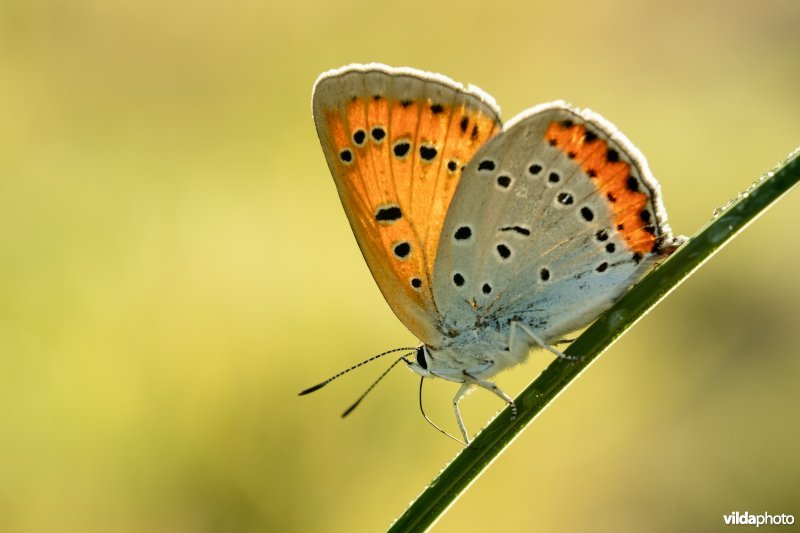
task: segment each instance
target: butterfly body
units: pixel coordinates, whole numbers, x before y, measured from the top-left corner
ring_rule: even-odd
[[[539,347],[563,356],[549,345],[567,333],[585,326],[611,305],[659,259],[672,251],[680,242],[671,236],[658,187],[637,149],[609,123],[592,112],[574,109],[561,101],[534,107],[501,127],[499,111],[490,96],[473,87],[466,88],[440,75],[374,65],[354,65],[323,74],[314,88],[313,109],[320,140],[356,238],[382,293],[398,317],[423,342],[410,368],[423,375],[464,383],[453,402],[457,403],[471,385],[483,386],[509,402],[510,398],[484,379],[525,360],[532,348]],[[466,441],[467,435],[456,406],[456,416]]]
[[[457,382],[464,382],[464,371],[473,376],[483,378],[490,377],[503,370],[525,361],[531,349],[531,342],[522,335],[518,335],[514,343],[510,342],[510,326],[495,324],[481,324],[474,328],[461,331],[453,337],[445,339],[440,346],[424,345],[426,352],[427,371],[431,375]]]

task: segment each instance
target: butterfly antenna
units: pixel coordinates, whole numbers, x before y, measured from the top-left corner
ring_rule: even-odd
[[[332,381],[351,371],[377,359],[394,352],[403,351],[407,352],[412,351],[416,351],[416,348],[410,347],[405,347],[403,348],[396,348],[371,357],[353,366],[342,371],[320,383],[304,390],[299,393],[300,396],[305,395],[320,389]],[[408,354],[404,354],[404,357]]]
[[[419,404],[421,412],[425,420],[434,428],[446,436],[466,447],[468,446],[468,444],[454,436],[442,429],[431,420],[427,415],[424,410],[423,405],[422,394],[423,384],[426,378],[423,376],[420,381],[419,392]]]
[[[360,403],[369,392],[396,366],[401,361],[408,363],[410,362],[405,357],[414,353],[414,351],[404,354],[396,360],[378,377],[356,401],[342,413],[342,419],[343,418],[350,414]]]

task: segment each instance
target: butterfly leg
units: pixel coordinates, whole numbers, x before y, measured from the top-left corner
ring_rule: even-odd
[[[459,410],[458,403],[469,393],[473,385],[470,381],[465,381],[461,386],[453,399],[453,403],[457,424],[464,438],[464,442],[469,446],[470,440],[468,434]]]
[[[518,327],[540,347],[546,349],[560,358],[568,360],[580,360],[581,356],[575,356],[567,355],[560,351],[554,348],[548,344],[531,330],[528,326],[520,322],[512,321],[511,324],[509,345],[515,340],[515,328]]]
[[[453,400],[457,422],[466,442],[470,442],[466,429],[459,411],[458,404],[463,397],[476,385],[493,393],[499,397],[509,405],[511,409],[511,416],[512,420],[516,418],[517,412],[516,406],[512,398],[503,391],[494,383],[479,378],[463,370],[465,380]]]

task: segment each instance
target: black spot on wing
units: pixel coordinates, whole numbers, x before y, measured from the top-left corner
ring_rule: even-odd
[[[393,205],[381,207],[375,212],[375,217],[376,221],[381,222],[385,222],[389,223],[394,222],[398,220],[402,217],[402,212],[399,206]]]
[[[407,156],[410,150],[411,146],[410,142],[402,140],[395,143],[393,147],[393,153],[396,158],[401,159]]]
[[[374,141],[379,142],[385,138],[386,133],[384,127],[376,126],[371,129],[371,135]]]
[[[472,229],[468,226],[460,226],[453,235],[456,240],[465,240],[469,239],[472,235]]]
[[[525,236],[529,236],[531,233],[530,229],[520,226],[508,226],[506,227],[500,228],[500,231],[512,231]]]
[[[420,156],[423,161],[428,162],[432,161],[437,157],[438,151],[436,147],[431,145],[421,145],[420,148]]]
[[[490,159],[485,159],[479,162],[478,169],[480,171],[492,171],[494,170],[496,166],[494,161]]]

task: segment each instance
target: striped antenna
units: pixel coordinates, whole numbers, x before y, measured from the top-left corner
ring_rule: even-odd
[[[416,347],[404,347],[402,348],[396,348],[371,357],[355,365],[340,372],[318,384],[301,391],[298,395],[302,396],[318,390],[341,376],[366,364],[391,353],[402,351],[413,353],[416,351]],[[388,371],[388,369],[370,387],[349,410],[345,412],[344,417],[351,411],[369,390],[371,390],[375,385]],[[393,364],[390,369],[399,361],[404,359],[403,358],[410,353],[406,353]]]
[[[413,354],[415,352],[409,352],[404,354],[392,363],[366,390],[350,407],[345,410],[341,416],[344,418],[354,410],[364,398],[401,360],[409,364],[411,363],[405,359],[407,355]]]

